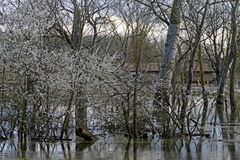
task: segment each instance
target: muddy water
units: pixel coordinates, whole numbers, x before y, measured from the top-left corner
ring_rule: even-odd
[[[223,137],[218,135],[222,135],[223,126],[219,126],[214,129],[211,134],[211,138],[194,137],[190,142],[188,137],[182,138],[176,138],[163,140],[156,136],[154,139],[149,138],[148,140],[135,140],[128,141],[125,137],[118,135],[109,135],[104,138],[101,138],[93,144],[85,143],[79,141],[69,142],[42,143],[34,142],[28,143],[25,150],[16,140],[0,142],[0,159],[7,160],[17,160],[21,159],[32,160],[43,160],[47,159],[60,160],[70,159],[95,160],[166,160],[188,159],[190,160],[194,159],[213,160],[225,160],[240,159],[240,141],[238,141],[239,133],[234,130],[234,137],[236,138],[231,139],[231,135],[228,134]]]

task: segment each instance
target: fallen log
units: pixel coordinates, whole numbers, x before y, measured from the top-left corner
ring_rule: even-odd
[[[96,141],[97,139],[98,138],[94,135],[88,130],[82,127],[80,127],[76,129],[76,135],[82,138],[86,141]]]

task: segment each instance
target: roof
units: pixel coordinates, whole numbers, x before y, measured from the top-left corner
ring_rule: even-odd
[[[140,65],[140,69],[138,69],[142,72],[159,72],[160,70],[160,63],[143,63],[141,64]],[[122,68],[124,70],[122,71],[129,72],[135,72],[136,70],[135,64],[133,63],[125,63]],[[204,65],[203,63],[203,68],[205,73],[214,73],[214,71],[210,65],[206,63]],[[194,73],[195,72],[199,72],[199,67],[197,63],[193,68]]]

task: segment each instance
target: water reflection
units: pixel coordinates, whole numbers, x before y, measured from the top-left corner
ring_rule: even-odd
[[[26,156],[27,158],[26,154],[27,150],[27,141],[21,141],[17,144],[20,144],[20,148],[19,157],[22,157],[20,158],[24,160],[27,159]]]
[[[202,160],[217,159],[221,160],[228,159],[240,159],[240,155],[237,151],[239,150],[240,146],[238,139],[239,135],[235,134],[228,134],[228,136],[223,139],[209,139],[198,137],[193,138],[191,141],[187,137],[180,139],[170,139],[162,140],[157,138],[145,140],[141,139],[133,139],[129,140],[123,136],[115,135],[110,135],[106,138],[102,138],[93,144],[79,141],[71,142],[35,142],[31,142],[27,144],[20,144],[16,141],[6,141],[0,142],[0,159],[8,160],[13,159],[39,160],[42,159],[68,159],[99,160],[103,159],[116,160],[136,160],[157,159],[161,160],[178,159],[204,159]],[[233,126],[227,130],[233,130],[234,133],[240,130]]]
[[[130,158],[129,154],[130,142],[131,144],[131,139],[128,140],[125,150],[124,159],[125,160],[129,160]]]

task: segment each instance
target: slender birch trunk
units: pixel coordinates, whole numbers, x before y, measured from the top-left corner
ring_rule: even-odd
[[[172,78],[173,74],[173,69],[175,65],[175,59],[177,51],[177,42],[179,33],[180,21],[181,16],[180,15],[180,8],[183,2],[183,0],[174,0],[171,12],[170,21],[168,28],[167,38],[165,43],[164,54],[161,63],[160,71],[159,76],[159,84],[157,84],[157,90],[155,94],[155,100],[154,104],[156,105],[159,114],[156,116],[160,116],[160,113],[162,118],[160,121],[162,121],[164,129],[163,128],[164,131],[163,136],[169,136],[169,118],[167,118],[166,108],[168,111],[169,103],[169,92]]]
[[[170,86],[173,72],[172,71],[174,67],[176,53],[177,53],[177,38],[179,33],[180,19],[180,7],[183,1],[184,0],[174,0],[172,9],[171,13],[170,22],[168,30],[167,38],[165,43],[164,54],[161,63],[161,69],[159,75],[160,84],[158,88],[158,92],[161,92],[161,90],[165,90],[169,88]]]

